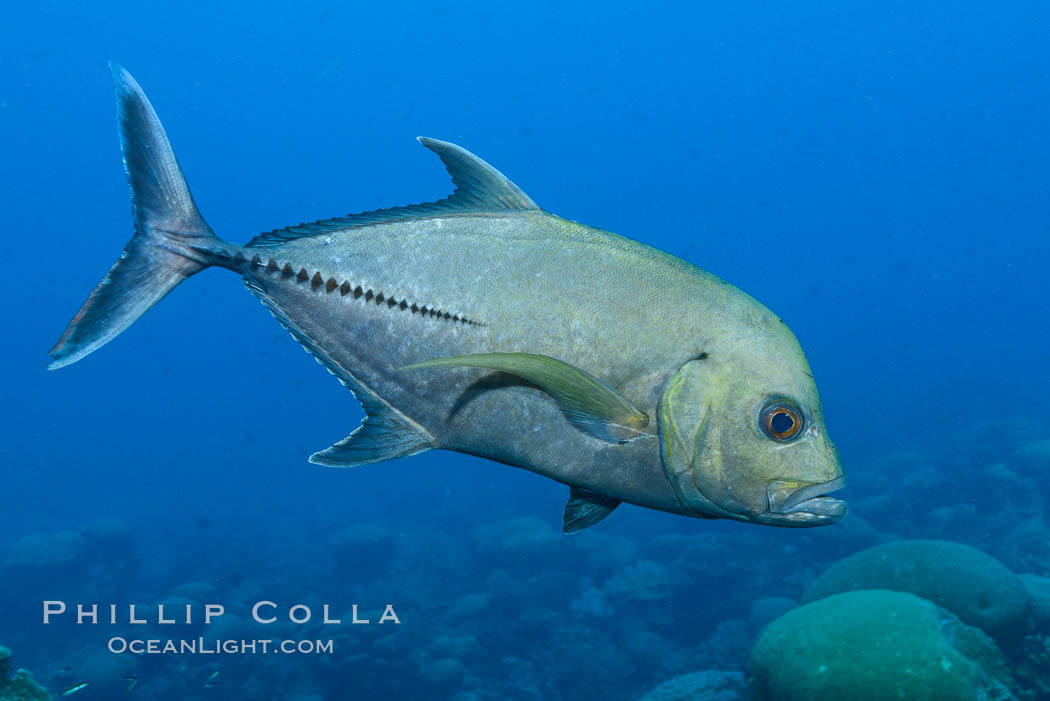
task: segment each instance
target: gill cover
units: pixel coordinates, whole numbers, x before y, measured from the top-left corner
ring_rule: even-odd
[[[720,449],[704,450],[712,438],[718,439],[717,428],[711,420],[712,408],[720,402],[724,387],[711,365],[698,357],[682,365],[667,382],[660,400],[658,412],[661,455],[666,474],[682,504],[700,516],[715,517],[732,517],[733,513],[715,503],[709,496],[722,491],[717,483],[724,470]],[[708,463],[709,471],[699,469],[701,460]]]

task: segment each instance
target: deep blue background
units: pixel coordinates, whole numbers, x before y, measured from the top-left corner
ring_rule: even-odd
[[[1050,7],[1039,2],[762,3],[540,3],[523,4],[66,2],[6,4],[0,12],[0,207],[4,213],[2,415],[0,530],[16,534],[65,527],[101,515],[119,515],[157,547],[228,556],[249,543],[310,536],[355,520],[461,530],[510,510],[559,519],[564,487],[507,467],[440,452],[348,473],[309,465],[305,456],[347,435],[361,418],[354,399],[296,346],[231,274],[210,270],[179,288],[114,343],[69,369],[45,372],[46,352],[132,232],[117,141],[107,60],[125,65],[145,88],[167,129],[201,210],[219,235],[242,243],[258,232],[306,220],[442,197],[451,189],[442,166],[412,139],[421,134],[458,142],[500,168],[547,210],[666,249],[720,275],[767,304],[793,328],[810,358],[849,475],[889,448],[943,444],[981,416],[1041,415],[1048,392],[1050,268]],[[613,518],[696,533],[745,526],[691,522],[631,508]],[[193,527],[205,515],[212,528]]]

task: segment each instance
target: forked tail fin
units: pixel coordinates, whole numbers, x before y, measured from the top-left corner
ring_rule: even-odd
[[[119,127],[124,162],[130,187],[135,234],[125,247],[122,255],[91,293],[58,342],[50,352],[49,369],[56,369],[77,361],[113,339],[182,281],[209,266],[208,244],[218,240],[197,209],[161,124],[141,88],[128,72],[115,64],[111,64],[116,90]]]

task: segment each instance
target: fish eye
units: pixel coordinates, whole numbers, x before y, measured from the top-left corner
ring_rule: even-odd
[[[798,406],[789,400],[780,398],[769,401],[760,413],[759,422],[762,432],[768,437],[774,440],[783,442],[791,440],[800,434],[804,425],[804,417]]]

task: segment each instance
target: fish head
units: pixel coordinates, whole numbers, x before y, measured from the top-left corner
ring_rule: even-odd
[[[684,508],[701,517],[730,518],[769,525],[796,527],[827,525],[839,521],[847,512],[847,503],[826,495],[846,485],[838,453],[828,436],[816,386],[799,343],[778,318],[776,326],[766,325],[761,333],[749,333],[723,352],[702,353],[677,369],[663,389],[659,409],[660,444],[664,468]]]

